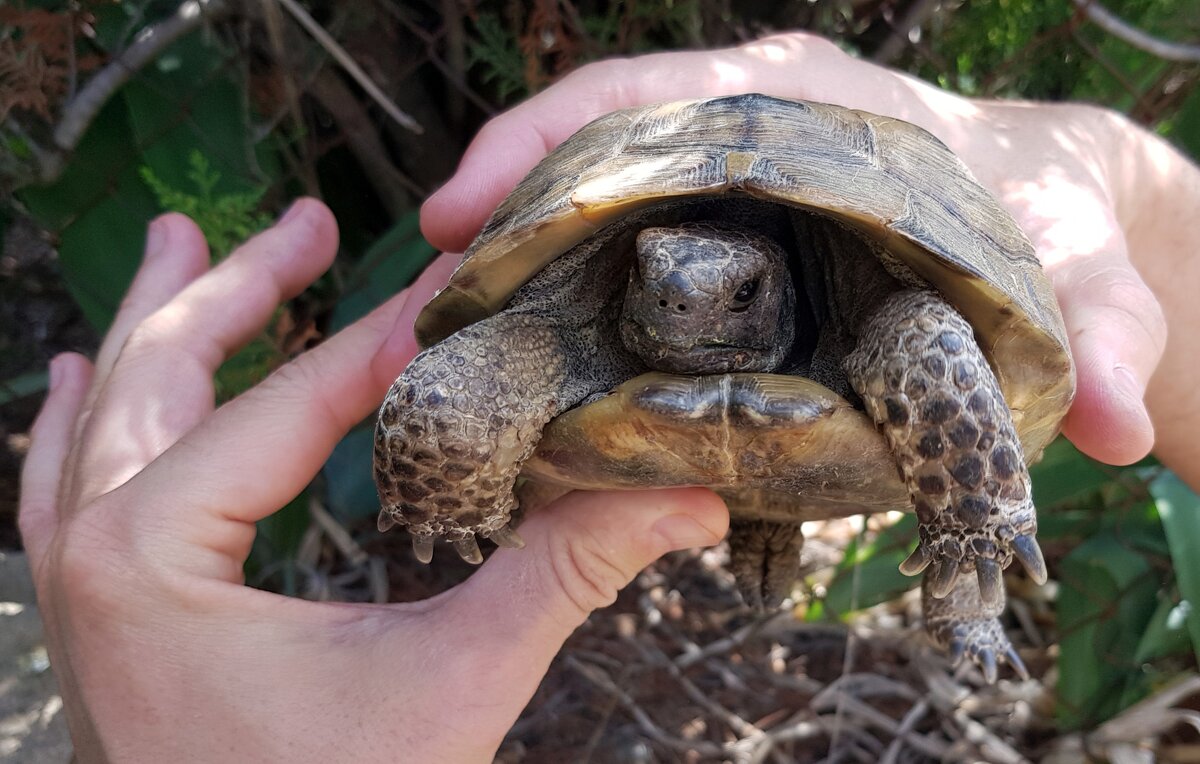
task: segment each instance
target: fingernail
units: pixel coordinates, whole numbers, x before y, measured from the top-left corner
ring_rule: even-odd
[[[277,221],[277,225],[282,225],[287,223],[298,216],[301,212],[303,208],[302,200],[295,200]]]
[[[1119,365],[1114,367],[1113,374],[1114,380],[1120,391],[1128,397],[1132,398],[1138,401],[1143,401],[1145,394],[1145,388],[1128,367]]]
[[[700,546],[707,546],[717,543],[720,539],[717,535],[690,516],[683,514],[676,514],[661,518],[652,526],[652,530],[667,540],[671,545],[673,549],[682,549]]]
[[[53,393],[60,384],[64,375],[61,362],[61,356],[57,356],[49,362],[48,376],[49,378],[48,384],[49,386],[48,391]]]
[[[148,259],[157,255],[165,249],[168,238],[168,227],[161,217],[151,221],[148,227],[144,251],[144,257]]]

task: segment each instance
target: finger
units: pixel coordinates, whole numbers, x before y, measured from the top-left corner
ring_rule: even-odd
[[[337,224],[323,203],[298,200],[280,222],[240,247],[235,253],[139,323],[129,335],[95,403],[87,429],[81,438],[79,479],[75,487],[81,504],[127,481],[213,410],[212,374],[228,356],[262,330],[279,304],[301,291],[329,267],[337,248]]]
[[[389,385],[418,350],[410,328],[414,314],[443,284],[459,256],[447,255],[437,260],[411,287],[352,326],[283,367],[258,386],[225,405],[161,455],[136,478],[111,495],[131,523],[145,522],[137,514],[150,512],[164,542],[158,551],[175,566],[206,577],[240,580],[240,571],[253,539],[253,523],[273,513],[303,490],[350,428],[377,409]]]
[[[106,378],[129,335],[141,322],[168,302],[181,290],[209,268],[209,251],[203,233],[191,219],[179,213],[168,213],[152,221],[148,227],[142,262],[101,345],[96,357],[94,379],[98,385]]]
[[[477,573],[445,599],[437,613],[438,633],[445,635],[447,653],[467,657],[457,668],[470,677],[480,703],[496,697],[529,697],[565,640],[595,610],[613,603],[618,592],[644,568],[667,551],[716,544],[727,533],[729,518],[722,500],[706,488],[628,492],[576,492],[533,514],[519,528],[527,546],[520,550],[498,549]],[[471,626],[485,622],[486,632]]]
[[[48,395],[30,433],[31,440],[22,471],[18,521],[31,567],[37,575],[46,549],[55,532],[58,522],[58,500],[66,462],[72,446],[75,422],[80,412],[93,372],[91,364],[83,356],[69,353],[57,357],[50,363],[50,381]]]
[[[1128,260],[1125,239],[1103,186],[1087,181],[1092,174],[1086,164],[1069,171],[1051,164],[1031,181],[1004,181],[998,189],[1029,235],[1052,283],[1064,318],[1077,375],[1076,398],[1064,422],[1064,433],[1086,454],[1107,463],[1124,464],[1143,458],[1152,446],[1155,434],[1143,401],[1147,383],[1162,356],[1167,328],[1157,301]],[[1066,151],[1064,157],[1073,157],[1078,152]]]
[[[1168,330],[1159,303],[1126,258],[1118,255],[1102,255],[1077,261],[1054,271],[1060,303],[1069,332],[1072,352],[1076,364],[1078,384],[1076,398],[1064,423],[1064,433],[1085,453],[1108,464],[1129,464],[1145,456],[1154,445],[1154,430],[1144,402],[1147,385],[1162,356]]]
[[[97,399],[128,336],[138,324],[165,304],[188,284],[208,269],[209,251],[202,232],[188,217],[177,213],[168,213],[152,221],[148,227],[142,262],[97,353],[91,387],[76,422],[75,436],[77,442],[81,437]]]

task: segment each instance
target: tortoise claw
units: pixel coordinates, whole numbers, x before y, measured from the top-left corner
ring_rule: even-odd
[[[918,545],[908,557],[900,564],[899,569],[904,575],[910,576],[914,576],[924,571],[933,560],[933,556],[928,547],[923,543],[918,542]]]
[[[383,533],[388,531],[399,524],[392,514],[385,509],[380,511],[377,520],[377,528],[379,532]]]
[[[952,666],[958,666],[962,661],[966,654],[966,641],[960,638],[953,639],[948,648],[948,657]]]
[[[927,582],[930,594],[937,599],[944,599],[952,590],[958,575],[959,563],[955,560],[944,559],[935,561],[927,575]]]
[[[981,600],[989,608],[1003,608],[1005,596],[1002,570],[999,564],[995,560],[980,558],[975,563]]]
[[[517,532],[509,525],[504,525],[486,534],[486,538],[492,541],[499,547],[511,549],[521,549],[525,547],[525,542]]]
[[[1005,653],[1005,658],[1007,662],[1021,679],[1027,681],[1031,678],[1027,668],[1013,646],[1009,645]]]
[[[455,540],[452,542],[455,549],[463,560],[471,564],[479,564],[483,562],[483,556],[473,535],[461,539]]]
[[[426,564],[431,562],[433,555],[433,538],[428,536],[414,535],[412,541],[414,555],[419,562]]]
[[[976,661],[983,674],[985,681],[990,685],[995,684],[998,677],[998,671],[996,654],[992,649],[988,648],[981,651],[976,657]]]
[[[1047,582],[1048,574],[1044,558],[1036,540],[1031,534],[1023,534],[1015,537],[1012,542],[1012,550],[1014,555],[1020,562],[1032,580],[1039,585]]]

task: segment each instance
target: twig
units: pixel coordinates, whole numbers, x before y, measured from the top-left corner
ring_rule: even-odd
[[[1028,760],[1017,751],[990,731],[985,725],[969,716],[965,710],[959,709],[952,714],[952,719],[962,730],[967,740],[980,748],[987,761],[991,761],[997,764],[1028,764]]]
[[[914,705],[901,721],[895,737],[882,758],[880,764],[896,764],[904,744],[907,740],[908,735],[912,732],[917,722],[929,712],[929,703],[925,700],[921,700]]]
[[[319,196],[319,186],[313,164],[309,157],[303,155],[308,153],[307,132],[300,106],[300,95],[291,71],[291,67],[286,65],[287,60],[282,13],[277,5],[270,0],[260,0],[262,8],[262,19],[267,31],[267,38],[273,54],[280,65],[284,99],[286,112],[292,121],[294,132],[301,156],[296,165],[297,172],[305,186],[305,192],[311,196]]]
[[[338,43],[294,0],[277,0],[368,94],[390,117],[403,127],[417,134],[421,134],[425,131],[416,120],[399,109]]]
[[[721,720],[738,735],[743,738],[762,735],[764,731],[708,697],[689,679],[682,673],[681,669],[654,645],[644,645],[633,639],[625,640],[638,650],[653,665],[664,669],[683,687],[686,694],[696,703]]]
[[[790,620],[792,616],[787,613],[769,615],[757,618],[739,629],[729,636],[713,642],[694,652],[690,651],[678,657],[674,660],[675,665],[681,669],[687,668],[697,662],[732,650],[738,647],[773,621],[782,618]]]
[[[363,106],[344,82],[335,72],[327,70],[320,73],[311,83],[310,92],[332,117],[345,136],[348,147],[358,160],[372,187],[393,219],[398,219],[404,211],[412,207],[412,199],[424,199],[428,192],[398,169],[389,156],[378,131],[371,122]]]
[[[1173,42],[1162,40],[1147,33],[1125,21],[1094,0],[1073,0],[1074,4],[1082,11],[1087,18],[1110,34],[1132,46],[1165,60],[1193,63],[1200,62],[1200,45]]]
[[[662,730],[637,703],[631,696],[622,689],[600,668],[586,664],[571,655],[567,655],[564,660],[567,665],[594,686],[613,697],[627,710],[645,734],[656,742],[678,752],[685,753],[695,752],[703,756],[716,758],[724,756],[727,752],[725,747],[706,741],[688,741],[671,735]]]
[[[496,109],[466,83],[465,76],[467,65],[463,63],[461,72],[453,65],[443,60],[436,52],[438,37],[428,32],[413,22],[391,4],[383,6],[391,16],[405,26],[409,32],[423,41],[426,47],[426,57],[442,74],[450,84],[464,96],[488,118],[496,114]]]
[[[316,497],[311,496],[308,507],[310,514],[315,521],[352,566],[359,568],[366,564],[369,556],[337,520],[330,514]]]
[[[53,133],[53,141],[58,152],[43,154],[44,162],[40,168],[40,180],[47,183],[52,182],[61,174],[66,158],[77,146],[87,129],[104,105],[128,79],[179,38],[198,27],[206,17],[211,18],[229,9],[225,0],[185,0],[171,17],[143,29],[137,36],[137,40],[90,79],[86,84],[64,107],[61,118]]]

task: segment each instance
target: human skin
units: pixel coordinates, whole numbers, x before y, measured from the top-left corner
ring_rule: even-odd
[[[729,520],[718,498],[704,489],[570,495],[522,524],[526,550],[498,550],[468,582],[426,602],[384,606],[305,602],[247,588],[241,577],[257,520],[279,509],[306,486],[342,435],[377,406],[389,384],[416,351],[411,324],[419,307],[446,278],[456,256],[442,256],[414,285],[366,318],[285,366],[245,395],[214,410],[212,374],[221,361],[260,330],[279,302],[298,293],[329,265],[336,250],[336,224],[322,204],[302,199],[279,222],[211,270],[201,232],[182,215],[165,215],[151,225],[143,264],[94,363],[71,353],[54,359],[49,396],[35,425],[23,475],[20,521],[75,744],[81,761],[331,761],[488,761],[570,632],[653,559],[671,549],[712,543],[724,535]],[[1083,450],[1113,462],[1135,459],[1151,447],[1152,427],[1139,401],[1164,347],[1164,318],[1129,257],[1158,292],[1172,325],[1196,326],[1200,305],[1184,300],[1186,285],[1200,283],[1193,230],[1178,224],[1200,199],[1198,172],[1168,148],[1108,113],[1086,108],[969,102],[848,57],[820,39],[795,34],[728,51],[675,54],[590,66],[484,127],[456,175],[422,210],[429,240],[451,252],[462,250],[499,199],[536,160],[589,118],[625,105],[751,90],[846,103],[915,121],[941,137],[1002,197],[1031,235],[1056,282],[1080,372],[1080,391],[1067,431]],[[1196,351],[1194,332],[1178,331],[1148,391],[1162,458],[1195,485],[1196,451],[1179,435],[1200,413],[1182,373]]]

